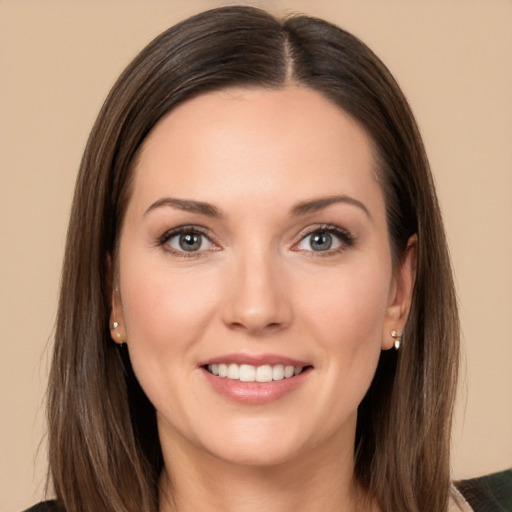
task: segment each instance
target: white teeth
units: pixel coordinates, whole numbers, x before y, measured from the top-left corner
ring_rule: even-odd
[[[285,366],[284,371],[284,376],[285,378],[289,378],[293,376],[295,368],[292,366]]]
[[[231,365],[230,363],[227,369],[227,378],[237,380],[239,379],[239,366],[236,364],[232,363]]]
[[[246,364],[239,365],[232,363],[230,364],[212,364],[207,366],[208,371],[214,375],[234,380],[239,380],[243,382],[268,382],[280,380],[298,375],[302,372],[303,368],[289,365],[285,366],[280,364],[272,366],[270,365],[255,366]]]
[[[277,365],[272,368],[272,380],[282,380],[284,377],[284,366],[282,365]]]
[[[256,369],[253,365],[242,364],[240,367],[239,376],[239,380],[243,381],[244,382],[254,382],[255,380],[256,373]]]
[[[263,365],[265,366],[261,366],[257,367],[255,380],[258,382],[268,382],[272,381],[272,367],[269,365]]]

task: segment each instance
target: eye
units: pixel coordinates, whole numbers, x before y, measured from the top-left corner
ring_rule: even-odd
[[[206,242],[206,238],[202,234],[196,233],[190,232],[192,233],[183,233],[175,236],[171,238],[168,242],[169,245],[175,249],[191,252],[198,251],[205,248]]]
[[[332,233],[325,231],[317,231],[305,236],[297,246],[299,250],[315,251],[316,252],[324,251],[328,251],[332,249],[337,249],[341,244],[340,240],[337,239]]]
[[[197,228],[187,227],[183,227],[165,233],[159,243],[172,252],[185,256],[187,252],[191,255],[191,253],[198,253],[210,250],[217,250],[218,248],[208,237]]]
[[[354,241],[353,237],[348,233],[340,228],[336,227],[322,227],[311,232],[304,236],[299,243],[295,246],[295,250],[317,252],[325,252],[329,253],[342,251],[344,249],[353,245]]]

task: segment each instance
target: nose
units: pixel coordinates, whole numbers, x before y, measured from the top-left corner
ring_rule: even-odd
[[[235,329],[258,335],[275,332],[288,327],[292,319],[291,296],[285,280],[282,266],[268,253],[257,254],[253,253],[248,257],[240,257],[231,269],[226,284],[223,317],[224,323],[231,329]]]

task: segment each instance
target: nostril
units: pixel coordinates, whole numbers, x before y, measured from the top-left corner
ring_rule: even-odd
[[[229,323],[229,327],[237,331],[263,332],[272,332],[280,330],[284,325],[280,322],[273,322],[267,323],[255,321],[255,319],[250,319],[244,322],[237,321]]]

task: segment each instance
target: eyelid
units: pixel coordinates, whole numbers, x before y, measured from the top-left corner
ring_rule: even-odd
[[[161,244],[165,243],[171,238],[176,235],[189,232],[196,232],[208,237],[208,230],[202,226],[187,224],[186,225],[182,225],[174,227],[169,229],[164,232],[159,236],[157,238],[158,243]]]

